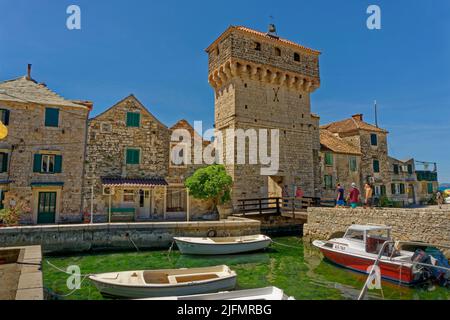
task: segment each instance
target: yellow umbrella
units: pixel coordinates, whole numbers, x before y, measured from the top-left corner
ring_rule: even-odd
[[[8,130],[6,126],[0,121],[0,140],[1,140],[6,138],[8,134]]]

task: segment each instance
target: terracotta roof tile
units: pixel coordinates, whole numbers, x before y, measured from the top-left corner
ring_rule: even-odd
[[[321,126],[322,129],[328,130],[334,133],[346,133],[354,131],[363,130],[384,133],[388,133],[388,131],[382,129],[358,119],[352,118],[348,118],[350,119],[345,119],[341,121],[335,122],[325,125]]]
[[[320,55],[321,53],[320,51],[309,48],[294,42],[290,40],[278,37],[272,36],[262,32],[243,26],[231,26],[205,50],[209,52],[211,48],[218,42],[223,39],[226,35],[234,30],[236,30],[244,32],[255,35],[259,37],[264,38],[268,40],[277,41],[294,47],[308,53],[316,55]]]
[[[357,147],[354,146],[341,138],[337,137],[333,133],[329,131],[324,129],[320,129],[320,141],[321,145],[330,150],[336,153],[348,154],[357,155],[361,155],[361,154]]]
[[[32,103],[48,105],[87,108],[88,106],[76,103],[65,99],[49,89],[43,84],[38,84],[35,80],[30,80],[25,77],[15,79],[6,81],[0,83],[0,101],[7,101],[27,103]]]

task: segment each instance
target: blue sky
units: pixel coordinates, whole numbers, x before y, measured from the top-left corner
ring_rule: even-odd
[[[272,15],[280,36],[322,51],[321,62],[322,86],[312,96],[312,110],[321,116],[321,123],[342,119],[356,113],[363,113],[368,122],[374,122],[373,99],[379,100],[379,124],[390,131],[389,146],[391,155],[403,159],[413,157],[419,160],[438,162],[441,182],[450,182],[450,149],[448,145],[450,128],[450,0],[420,1],[416,0],[376,1],[353,0],[279,1],[168,1],[44,0],[36,1],[14,0],[0,0],[0,81],[26,74],[26,63],[33,63],[33,77],[67,98],[93,100],[95,104],[94,116],[132,92],[163,122],[169,126],[182,118],[192,121],[203,120],[206,126],[212,126],[214,106],[213,93],[207,82],[207,56],[204,49],[230,25],[242,25],[265,31]],[[372,32],[366,28],[366,10],[369,4],[378,4],[382,11],[382,30]],[[82,12],[82,31],[69,31],[66,27],[66,8],[71,4],[80,5]]]

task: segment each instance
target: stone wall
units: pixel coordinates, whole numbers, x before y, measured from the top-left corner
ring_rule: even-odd
[[[314,239],[328,239],[338,232],[345,232],[348,227],[352,224],[366,224],[370,223],[387,225],[393,228],[392,233],[395,240],[414,240],[427,242],[450,246],[450,207],[442,210],[432,208],[416,209],[375,209],[371,210],[359,209],[315,208],[308,208],[308,222],[304,226],[304,235]],[[450,249],[445,252],[450,256]]]
[[[94,250],[135,250],[134,244],[130,241],[130,237],[139,249],[169,248],[174,236],[182,236],[205,237],[211,229],[217,232],[217,236],[232,236],[251,235],[260,233],[260,221],[240,218],[230,218],[225,220],[206,222],[175,222],[153,223],[134,223],[66,225],[0,228],[0,243],[5,247],[41,244],[44,253],[59,253],[82,252]]]

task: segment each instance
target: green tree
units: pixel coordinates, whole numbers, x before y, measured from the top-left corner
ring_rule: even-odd
[[[214,204],[214,211],[217,212],[217,204],[223,204],[231,200],[231,189],[233,182],[232,177],[228,175],[224,166],[222,165],[212,165],[196,170],[192,176],[186,179],[185,186],[188,188],[190,195],[197,199],[208,200],[212,200]]]

